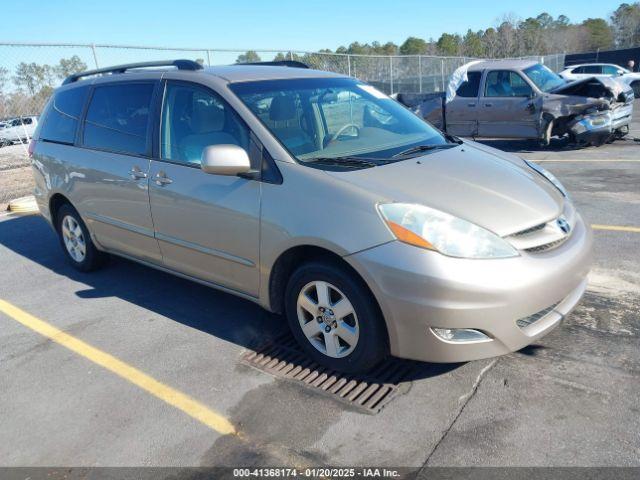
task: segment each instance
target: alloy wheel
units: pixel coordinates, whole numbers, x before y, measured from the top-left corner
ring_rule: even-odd
[[[62,235],[65,247],[67,251],[73,260],[79,263],[83,262],[86,257],[86,243],[82,229],[76,219],[70,215],[66,215],[62,221]]]
[[[341,358],[350,354],[355,348],[358,342],[359,334],[359,324],[355,309],[345,294],[335,286],[328,282],[322,281],[313,281],[304,286],[299,293],[297,301],[297,316],[303,333],[307,339],[318,351],[332,358]]]

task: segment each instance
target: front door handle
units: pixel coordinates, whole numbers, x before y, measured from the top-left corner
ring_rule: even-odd
[[[484,106],[487,107],[491,107],[494,105],[491,103],[485,103]]]
[[[167,177],[165,172],[161,171],[155,176],[154,180],[157,185],[162,186],[173,183],[171,179]]]
[[[532,113],[535,113],[536,109],[536,107],[534,103],[532,102],[527,105],[527,110]]]
[[[130,175],[132,179],[137,180],[147,178],[147,173],[143,172],[140,168],[140,167],[136,165],[129,171],[129,175]]]
[[[467,106],[470,107],[475,107],[476,105],[476,103],[468,103]]]

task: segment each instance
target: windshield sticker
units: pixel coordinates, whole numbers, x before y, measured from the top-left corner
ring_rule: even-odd
[[[376,98],[381,99],[389,99],[389,97],[383,93],[378,90],[374,87],[370,85],[362,84],[358,84],[357,87],[368,93]]]

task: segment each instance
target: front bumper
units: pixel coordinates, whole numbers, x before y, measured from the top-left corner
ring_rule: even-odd
[[[345,257],[366,280],[379,303],[386,321],[392,354],[399,357],[432,362],[460,362],[502,355],[525,347],[551,331],[576,305],[585,291],[587,275],[591,260],[591,231],[578,215],[577,220],[570,238],[559,247],[545,252],[531,254],[524,251],[516,258],[487,260],[453,258],[395,241]],[[489,336],[491,340],[466,343],[453,343],[436,336],[431,327],[477,329]],[[520,327],[516,322],[553,307],[530,326]]]
[[[588,114],[578,117],[572,122],[568,126],[578,142],[587,144],[594,143],[599,144],[605,141],[617,132],[621,130],[628,129],[632,119],[633,103],[616,106],[611,110],[592,114]]]

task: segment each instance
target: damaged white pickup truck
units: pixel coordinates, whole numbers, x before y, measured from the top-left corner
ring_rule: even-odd
[[[521,60],[473,61],[457,69],[451,77],[447,91],[433,94],[398,94],[397,99],[434,125],[452,135],[475,137],[536,139],[543,145],[548,145],[552,137],[569,137],[569,141],[578,145],[597,145],[622,137],[628,133],[632,115],[634,94],[631,88],[611,78],[589,78],[568,82],[546,67],[533,61]]]

